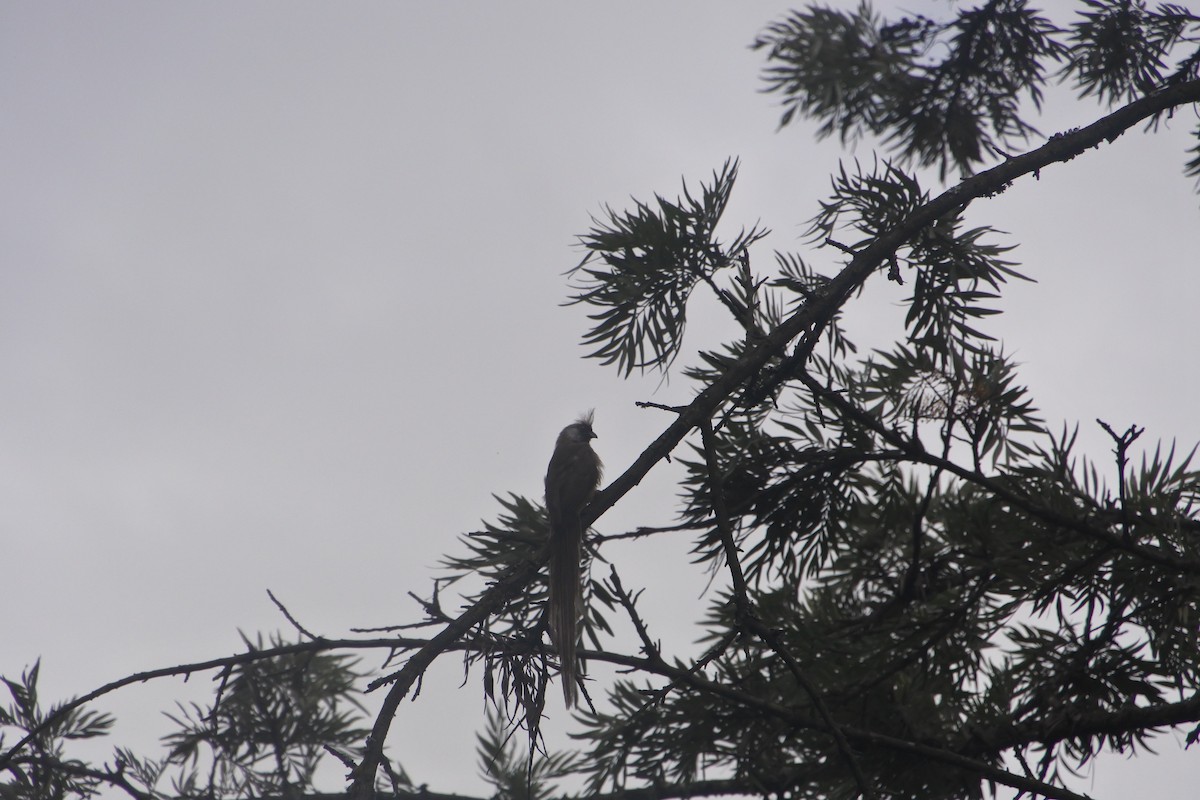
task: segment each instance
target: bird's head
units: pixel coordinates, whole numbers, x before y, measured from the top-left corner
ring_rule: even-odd
[[[586,443],[595,438],[598,438],[594,431],[592,426],[594,417],[594,411],[589,411],[575,422],[563,429],[560,435],[560,439],[573,442]]]

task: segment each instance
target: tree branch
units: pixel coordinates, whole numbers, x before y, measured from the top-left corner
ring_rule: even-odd
[[[1054,163],[1067,161],[1106,141],[1110,142],[1138,123],[1174,106],[1200,101],[1200,81],[1192,81],[1167,88],[1130,103],[1089,126],[1053,137],[1042,146],[969,178],[918,208],[897,226],[857,252],[846,267],[825,285],[823,292],[759,340],[748,342],[746,350],[724,373],[703,390],[615,481],[601,491],[583,513],[583,525],[590,525],[630,491],[696,427],[713,416],[717,409],[773,356],[808,329],[825,325],[849,298],[898,248],[927,226],[976,198],[997,194],[1017,178],[1034,173]],[[545,562],[545,554],[534,563],[523,564],[497,583],[409,660],[384,701],[352,787],[352,796],[364,800],[370,796],[383,745],[398,704],[425,669],[455,641],[517,594]]]
[[[956,767],[976,774],[983,780],[990,780],[1022,791],[1040,795],[1050,800],[1091,800],[1086,796],[1030,777],[1015,774],[950,749],[912,741],[844,725],[839,727],[847,741],[883,747],[901,753]],[[708,679],[702,675],[663,663],[655,663],[648,659],[608,653],[585,653],[590,659],[612,663],[661,675],[703,693],[716,696],[762,714],[776,718],[798,728],[831,732],[823,722],[801,712],[790,710],[759,697]],[[1006,748],[972,750],[977,755],[994,755]]]
[[[845,398],[839,392],[825,387],[808,373],[800,373],[799,378],[819,399],[878,434],[891,445],[907,453],[909,460],[935,467],[981,487],[1033,517],[1123,551],[1149,562],[1185,574],[1200,575],[1200,562],[1179,558],[1167,552],[1137,543],[1111,531],[1090,525],[1084,520],[1069,517],[1039,505],[983,473],[963,467],[946,458],[929,453],[917,439],[908,437],[889,427],[876,417]]]
[[[392,638],[378,639],[321,639],[273,648],[253,650],[225,657],[138,672],[105,684],[59,706],[6,752],[0,755],[0,769],[6,768],[27,745],[74,710],[96,699],[126,686],[165,677],[182,676],[186,677],[195,673],[228,668],[283,656],[343,649],[414,649],[428,645],[428,639]],[[470,645],[460,645],[455,649],[464,649]]]
[[[66,761],[47,755],[35,755],[23,760],[19,763],[34,764],[41,768],[82,778],[86,778],[111,785],[120,789],[136,800],[155,800],[155,795],[141,790],[132,784],[124,775],[124,764],[118,760],[116,768],[110,768],[106,765],[101,769],[96,769],[79,762]]]
[[[1004,725],[992,730],[978,734],[971,745],[964,749],[965,753],[993,752],[1033,744],[1047,747],[1070,738],[1106,735],[1112,736],[1200,721],[1200,692],[1182,701],[1151,706],[1124,708],[1117,711],[1082,714],[1048,723],[1038,721]]]
[[[745,626],[758,637],[783,660],[797,683],[808,696],[820,715],[857,784],[863,797],[872,800],[877,795],[862,770],[848,742],[817,689],[804,674],[794,656],[783,645],[777,631],[768,629],[756,615],[750,601],[745,578],[741,565],[725,500],[720,468],[716,458],[716,445],[711,420],[704,420],[701,425],[702,441],[706,462],[710,497],[731,577],[739,625]]]

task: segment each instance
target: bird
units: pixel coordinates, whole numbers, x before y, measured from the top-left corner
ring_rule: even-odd
[[[564,697],[567,708],[574,706],[577,700],[578,665],[576,660],[577,628],[582,606],[582,545],[584,528],[580,514],[595,494],[601,480],[603,464],[589,443],[597,436],[592,427],[594,414],[590,411],[560,431],[545,477],[545,499],[549,522],[549,544],[550,552],[547,609],[546,613],[550,637],[559,654]]]

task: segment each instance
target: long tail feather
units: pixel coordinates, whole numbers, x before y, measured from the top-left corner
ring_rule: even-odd
[[[548,620],[550,634],[558,651],[561,664],[561,678],[566,706],[573,707],[577,700],[578,665],[576,659],[577,629],[581,603],[581,558],[582,528],[579,518],[558,520],[552,527],[550,542]]]

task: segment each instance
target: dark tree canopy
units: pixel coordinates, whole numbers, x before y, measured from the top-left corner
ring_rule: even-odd
[[[1004,236],[964,220],[967,206],[1139,126],[1155,126],[1200,103],[1200,18],[1181,5],[1082,0],[1064,28],[1024,1],[995,0],[936,19],[809,6],[768,24],[752,45],[765,56],[764,87],[781,104],[784,127],[815,120],[818,135],[877,141],[879,157],[843,165],[807,226],[809,245],[836,251],[842,268],[824,275],[803,252],[762,252],[763,229],[726,230],[721,221],[739,174],[736,158],[668,196],[602,210],[578,240],[585,255],[572,272],[569,301],[588,313],[588,354],[619,374],[681,372],[669,390],[681,405],[648,404],[671,421],[632,465],[608,465],[613,479],[584,513],[592,524],[668,455],[685,466],[675,525],[639,529],[625,537],[688,536],[695,559],[714,575],[702,612],[705,652],[689,659],[659,649],[650,613],[604,553],[613,536],[593,535],[583,643],[586,660],[626,671],[609,685],[593,680],[574,724],[575,752],[546,753],[541,738],[545,697],[558,672],[543,620],[546,514],[538,501],[507,495],[497,521],[465,536],[424,604],[425,618],[366,638],[331,640],[301,633],[299,643],[250,641],[239,656],[144,673],[47,709],[36,696],[37,667],[5,681],[12,699],[1,711],[0,797],[65,797],[120,790],[134,797],[311,796],[314,765],[324,756],[346,764],[352,796],[437,794],[437,775],[407,775],[382,747],[400,705],[435,658],[453,650],[468,666],[468,686],[494,702],[496,713],[478,741],[482,768],[501,797],[552,797],[564,786],[608,797],[661,798],[735,794],[822,798],[1084,797],[1068,787],[1070,776],[1103,751],[1143,753],[1154,734],[1173,729],[1200,737],[1200,479],[1189,448],[1143,444],[1137,425],[1099,423],[1113,442],[1114,460],[1098,464],[1076,451],[1077,427],[1052,428],[1041,418],[1012,358],[987,330],[1011,282],[1027,280]],[[179,709],[162,757],[119,751],[111,764],[89,765],[66,754],[69,740],[102,736],[112,721],[85,704],[131,682],[210,670],[220,675],[211,706]],[[909,292],[904,326],[889,348],[861,353],[839,324],[841,311],[870,279],[898,281]],[[724,346],[688,357],[684,341],[689,297],[710,291],[729,313],[732,336]],[[1094,105],[1094,123],[1047,137],[1033,127],[1047,87],[1063,81]],[[390,655],[380,674],[358,674],[371,649]],[[1200,133],[1197,146],[1179,159],[1186,175],[1200,176]],[[613,631],[619,622],[638,634],[632,645]],[[443,598],[463,585],[464,611]]]

